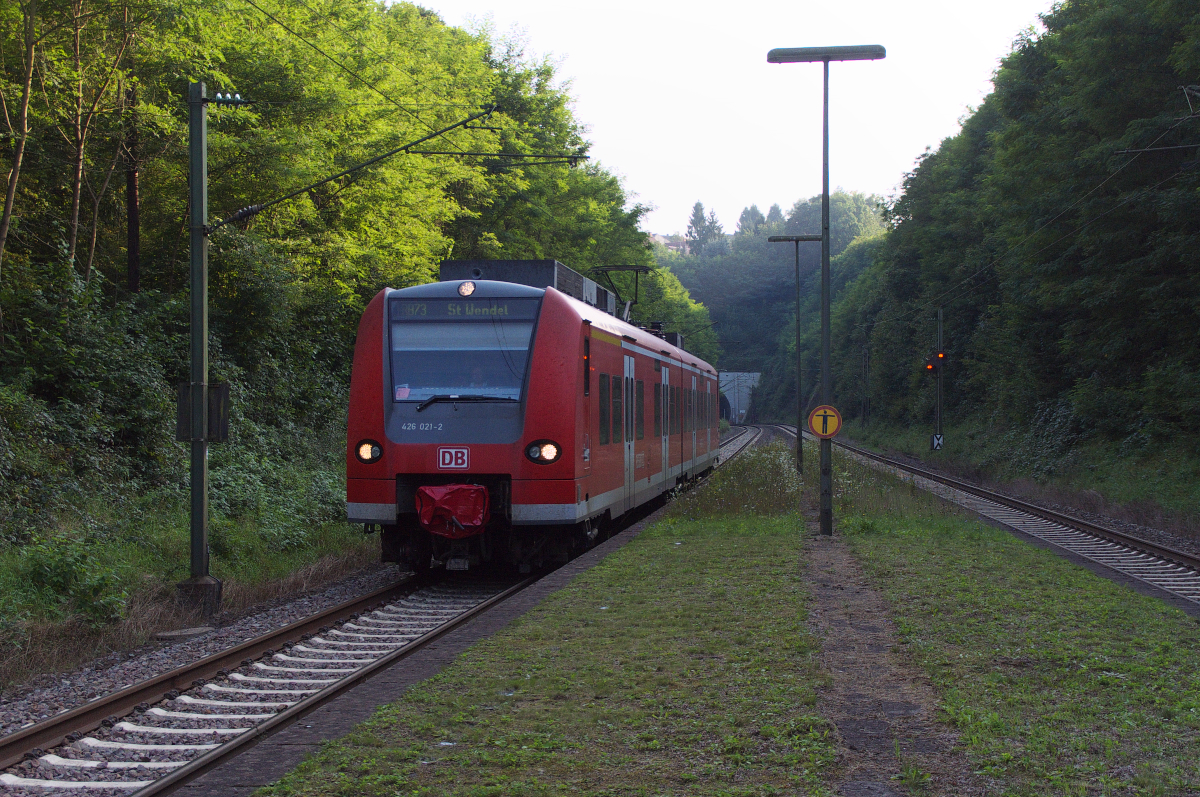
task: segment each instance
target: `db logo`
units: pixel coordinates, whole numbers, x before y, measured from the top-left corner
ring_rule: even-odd
[[[469,469],[469,448],[457,448],[443,447],[438,449],[438,469]]]

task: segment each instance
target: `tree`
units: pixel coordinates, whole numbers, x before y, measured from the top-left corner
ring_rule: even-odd
[[[705,216],[703,203],[696,201],[687,226],[686,236],[688,253],[697,256],[702,254],[704,244],[707,240],[707,221]]]
[[[737,226],[737,234],[742,235],[755,233],[766,221],[766,219],[756,205],[752,205],[742,211]]]
[[[22,54],[20,92],[18,103],[17,121],[15,127],[9,122],[9,133],[16,143],[8,176],[3,211],[0,217],[0,269],[2,269],[4,253],[12,218],[16,192],[29,133],[29,108],[32,90],[32,78],[35,66],[35,48],[39,39],[36,31],[38,0],[28,0],[20,5],[22,40],[23,47]],[[0,101],[3,105],[4,117],[9,121],[8,100],[0,91]],[[0,330],[3,329],[4,316],[2,303],[0,306]]]

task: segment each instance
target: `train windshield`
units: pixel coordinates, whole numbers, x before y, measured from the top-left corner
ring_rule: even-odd
[[[540,303],[539,298],[473,298],[453,300],[444,299],[428,300],[392,299],[390,305],[390,340],[393,402],[423,401],[436,396],[469,396],[502,400],[519,400],[525,379],[534,326]]]

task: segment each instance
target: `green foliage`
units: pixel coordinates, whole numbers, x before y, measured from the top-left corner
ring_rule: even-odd
[[[854,417],[863,391],[861,349],[871,348],[870,390],[874,416],[893,424],[927,423],[933,416],[935,385],[918,368],[936,344],[936,308],[944,307],[947,361],[944,370],[946,413],[1004,427],[1028,425],[1036,417],[1068,432],[1052,445],[1082,441],[1092,434],[1129,442],[1130,451],[1170,436],[1200,434],[1200,414],[1193,412],[1200,371],[1200,349],[1194,343],[1200,285],[1193,265],[1200,242],[1200,180],[1192,150],[1174,149],[1131,155],[1117,151],[1189,144],[1198,130],[1179,86],[1196,83],[1200,12],[1191,3],[1106,0],[1062,3],[1042,18],[1047,30],[1020,38],[996,75],[995,90],[952,137],[922,157],[887,212],[889,232],[856,282],[834,296],[835,402]]]
[[[705,216],[703,203],[697,201],[687,224],[687,232],[685,237],[689,253],[695,256],[706,255],[710,256],[726,253],[723,228],[713,210]]]
[[[527,56],[519,45],[447,26],[436,14],[411,4],[345,0],[263,5],[271,16],[231,0],[84,0],[78,3],[7,4],[0,11],[0,86],[8,112],[0,116],[0,173],[10,172],[21,135],[13,110],[22,101],[24,22],[32,22],[37,38],[30,124],[8,237],[0,261],[0,556],[17,556],[32,539],[76,539],[111,547],[113,562],[145,555],[144,567],[168,580],[182,557],[178,526],[149,527],[146,512],[185,517],[186,447],[174,442],[175,384],[188,376],[188,82],[206,81],[208,94],[237,91],[255,104],[237,108],[208,105],[209,224],[245,206],[277,198],[495,105],[491,118],[423,144],[427,151],[586,155],[588,145],[550,61]],[[329,543],[328,524],[344,517],[344,422],[354,338],[363,306],[382,288],[428,283],[445,257],[556,257],[576,269],[616,263],[651,265],[654,257],[638,224],[646,209],[630,201],[619,180],[600,165],[511,160],[500,157],[407,154],[393,157],[302,194],[249,219],[220,227],[209,237],[210,379],[232,385],[231,443],[212,447],[210,460],[214,569],[249,573],[266,559],[298,565]],[[35,546],[47,589],[99,622],[119,588],[65,542],[61,562]],[[668,272],[644,280],[641,313],[684,331],[701,357],[718,354],[706,313]],[[127,249],[134,210],[140,217],[140,258]],[[138,200],[127,193],[136,167]]]
[[[668,516],[686,518],[749,515],[776,516],[796,513],[800,504],[801,476],[796,470],[794,451],[779,443],[750,448],[718,470],[698,488],[690,490],[679,497],[669,506]]]
[[[1068,450],[1098,435],[1133,455],[1172,441],[1189,448],[1200,433],[1200,351],[1193,331],[1200,325],[1200,278],[1193,264],[1200,247],[1200,172],[1195,167],[1196,119],[1179,87],[1197,84],[1200,65],[1200,13],[1194,3],[1171,0],[1068,0],[1042,17],[1045,32],[1023,34],[996,74],[994,92],[964,121],[961,131],[922,156],[879,222],[865,205],[833,197],[832,330],[833,401],[850,420],[858,416],[864,392],[871,396],[872,416],[892,428],[932,423],[937,385],[919,367],[936,346],[937,310],[944,310],[944,412],[948,418],[973,418],[975,427],[1012,430],[1011,448],[1037,452],[1044,477],[1069,461]],[[749,207],[728,258],[662,258],[710,311],[726,353],[723,368],[765,372],[754,402],[759,419],[793,419],[796,359],[790,252],[760,245]],[[813,275],[819,251],[802,248],[801,354],[806,395],[818,384],[819,314]],[[786,232],[818,231],[819,198],[797,202],[788,216]],[[768,214],[764,229],[777,229],[782,215]],[[1040,424],[1040,439],[1025,439],[1030,424]],[[863,350],[869,351],[870,374],[863,377]],[[1140,154],[1121,151],[1166,148]]]
[[[664,247],[655,250],[659,265],[675,273],[692,296],[706,307],[721,344],[723,370],[766,372],[763,382],[754,401],[760,418],[789,417],[794,413],[796,274],[796,254],[792,244],[768,243],[770,235],[815,233],[820,231],[820,197],[796,202],[786,219],[775,205],[764,219],[755,207],[747,208],[727,251],[704,250],[700,256],[675,254]],[[870,240],[883,231],[878,197],[839,192],[831,196],[832,272],[836,291],[854,280],[868,265],[874,244],[851,245],[857,239]],[[800,244],[801,317],[807,384],[811,386],[819,367],[819,294],[820,244]]]
[[[22,552],[21,570],[27,584],[52,606],[56,604],[82,615],[91,625],[100,625],[118,620],[123,616],[128,595],[117,572],[94,560],[86,546],[78,541],[59,539],[38,541],[25,547]]]

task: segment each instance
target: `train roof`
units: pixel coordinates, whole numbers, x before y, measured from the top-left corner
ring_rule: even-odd
[[[694,354],[671,344],[651,331],[633,325],[552,288],[548,288],[546,292],[553,291],[563,297],[579,314],[585,323],[591,324],[594,329],[599,329],[618,337],[692,366],[716,377],[718,373],[714,367]]]

